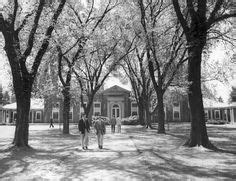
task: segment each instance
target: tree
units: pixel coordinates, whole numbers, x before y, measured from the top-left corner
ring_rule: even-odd
[[[126,65],[123,66],[123,68],[130,81],[134,95],[134,97],[137,103],[138,107],[138,113],[140,124],[142,125],[146,124],[147,129],[148,127],[152,128],[151,123],[151,115],[150,110],[151,102],[151,98],[153,94],[153,88],[149,74],[148,69],[148,65],[146,59],[146,48],[142,46],[137,46],[135,49],[135,53],[128,54],[125,60]]]
[[[3,95],[2,84],[0,82],[0,105],[4,104],[3,103]]]
[[[189,103],[191,115],[191,128],[190,137],[185,145],[192,147],[201,145],[207,148],[214,148],[214,147],[209,140],[206,127],[204,116],[204,111],[202,98],[201,83],[201,70],[202,54],[208,38],[210,30],[214,29],[214,26],[226,19],[232,17],[236,16],[236,12],[229,12],[230,4],[228,1],[219,0],[215,1],[197,0],[199,1],[188,0],[184,3],[180,5],[180,3],[176,0],[172,0],[172,1],[176,15],[183,29],[186,38],[188,51],[188,80],[190,83],[188,90]],[[183,11],[188,12],[188,16],[184,15]]]
[[[93,103],[94,98],[96,94],[103,85],[105,81],[113,71],[115,71],[121,62],[122,59],[133,50],[132,48],[135,38],[132,39],[134,40],[125,46],[123,45],[121,37],[119,37],[115,26],[112,26],[109,20],[108,23],[104,23],[99,27],[94,35],[90,40],[87,47],[84,55],[78,63],[74,70],[76,76],[80,86],[81,90],[81,104],[85,111],[86,116],[89,117]],[[87,104],[84,103],[85,97],[87,98]],[[107,26],[109,26],[109,31],[107,30]],[[114,33],[117,33],[115,37]]]
[[[0,31],[3,35],[5,40],[5,49],[12,72],[13,82],[14,91],[16,96],[17,110],[17,118],[16,125],[15,134],[13,142],[14,146],[21,147],[28,147],[29,121],[30,102],[32,87],[34,81],[40,64],[43,56],[44,55],[49,44],[52,32],[59,16],[65,4],[66,0],[61,0],[60,4],[53,15],[50,25],[47,27],[46,31],[45,36],[37,52],[35,57],[33,59],[31,54],[35,41],[36,32],[38,28],[40,18],[42,14],[45,4],[45,0],[40,0],[40,1],[34,14],[35,15],[28,38],[27,42],[22,42],[20,38],[20,33],[25,26],[30,24],[28,21],[28,19],[31,14],[27,14],[20,25],[16,28],[16,20],[20,10],[19,4],[17,0],[14,0],[14,6],[12,10],[8,15],[5,19],[2,13],[0,13]],[[26,45],[25,51],[21,50],[24,44]],[[31,68],[29,71],[29,67]]]
[[[91,39],[97,29],[102,23],[104,19],[111,10],[115,8],[117,4],[113,4],[111,0],[108,1],[104,9],[100,7],[94,7],[94,0],[92,2],[88,4],[88,7],[83,7],[82,13],[78,12],[74,7],[77,3],[72,4],[68,3],[68,12],[74,15],[72,19],[68,19],[64,20],[65,26],[61,27],[62,30],[64,30],[66,26],[70,31],[65,33],[70,35],[70,37],[66,36],[61,36],[61,33],[59,33],[59,38],[57,46],[58,56],[58,75],[63,88],[62,93],[64,98],[63,103],[63,134],[69,134],[69,116],[71,97],[70,91],[71,87],[72,74],[74,69],[74,65],[81,59],[86,60],[84,52],[86,46]],[[69,42],[65,43],[65,39],[69,39]],[[71,42],[73,39],[74,43],[72,45]],[[90,69],[91,65],[88,65]],[[68,22],[70,23],[68,26]],[[71,27],[75,27],[74,29]],[[63,51],[62,49],[66,49]],[[78,63],[81,64],[81,62]]]
[[[170,18],[172,10],[169,4],[163,1],[151,2],[147,1],[139,0],[138,4],[141,14],[140,19],[143,30],[144,41],[146,45],[146,49],[148,62],[148,67],[150,75],[154,88],[157,97],[158,121],[158,133],[165,133],[164,118],[164,94],[167,89],[176,79],[179,84],[180,77],[182,77],[181,72],[181,68],[185,61],[187,60],[185,56],[186,52],[183,36],[180,25],[176,19]]]
[[[232,89],[230,95],[230,102],[236,102],[236,87],[232,87]]]

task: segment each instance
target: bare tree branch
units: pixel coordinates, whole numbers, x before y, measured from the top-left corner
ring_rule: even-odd
[[[86,20],[85,23],[88,23],[90,19],[90,17],[93,11],[94,7],[94,0],[92,0],[92,4],[88,15]]]
[[[17,28],[16,33],[18,34],[24,27],[27,22],[28,18],[34,14],[35,10],[27,14],[19,27]]]
[[[30,32],[28,39],[27,47],[24,53],[25,60],[28,56],[29,56],[32,50],[34,41],[35,34],[37,29],[39,20],[45,3],[45,0],[40,0],[40,2],[37,10],[36,13],[34,21],[34,23]]]
[[[182,15],[178,0],[172,0],[173,5],[176,12],[176,14],[181,24],[186,35],[188,34],[189,30],[189,28],[187,22],[184,18],[183,13]]]
[[[61,0],[61,1],[56,11],[53,16],[51,21],[51,25],[47,28],[46,32],[45,37],[41,46],[36,55],[35,60],[32,67],[31,72],[32,76],[35,77],[39,66],[41,62],[42,57],[46,51],[47,48],[49,44],[49,40],[53,31],[58,18],[65,4],[66,0]]]
[[[68,2],[69,6],[72,10],[76,16],[82,26],[83,23],[80,17],[80,16],[73,6],[72,6],[70,2],[69,3]]]
[[[61,82],[64,87],[66,84],[62,76],[62,58],[63,56],[62,51],[60,46],[57,46],[58,56],[58,75]]]
[[[14,5],[13,18],[11,24],[12,22],[12,27],[14,27],[15,22],[17,14],[18,8],[19,7],[18,0],[14,0]]]

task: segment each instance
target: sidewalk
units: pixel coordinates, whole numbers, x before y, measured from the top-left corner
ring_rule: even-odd
[[[170,128],[171,132],[164,135],[158,135],[155,130],[146,129],[140,126],[123,126],[121,134],[111,134],[109,125],[107,128],[107,133],[104,140],[104,149],[101,150],[97,148],[97,142],[95,132],[90,133],[89,150],[81,150],[79,133],[76,125],[71,125],[70,130],[70,135],[62,135],[57,124],[54,129],[49,129],[47,125],[38,125],[36,126],[30,126],[30,133],[29,144],[35,149],[30,151],[6,152],[3,151],[4,145],[8,144],[12,141],[11,134],[7,133],[7,129],[13,132],[12,127],[0,127],[0,131],[5,128],[5,136],[0,136],[1,141],[0,146],[0,180],[75,180],[132,180],[198,180],[199,178],[205,180],[220,180],[236,178],[236,159],[234,154],[217,153],[201,148],[186,148],[181,146],[185,140],[183,138],[187,133],[188,127],[179,125]],[[236,134],[230,136],[234,139]],[[234,132],[235,130],[225,130]],[[223,134],[221,134],[220,138],[223,138]]]

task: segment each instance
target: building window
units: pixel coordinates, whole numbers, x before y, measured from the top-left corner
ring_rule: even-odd
[[[205,115],[205,120],[208,120],[209,119],[208,114],[208,110],[206,110],[204,111]]]
[[[80,105],[80,114],[84,113],[84,109],[82,105],[82,102]],[[84,102],[85,106],[87,106],[87,102]]]
[[[114,115],[115,118],[120,117],[120,106],[118,104],[114,104],[112,107],[112,113],[111,117],[113,117]]]
[[[132,107],[134,107],[132,108],[137,107],[137,103],[136,102],[132,102]]]
[[[95,102],[94,105],[95,108],[100,108],[101,107],[101,103],[99,102]]]
[[[180,119],[180,115],[179,111],[174,111],[173,115],[174,117],[174,119]]]
[[[178,102],[173,102],[173,120],[180,120],[181,119],[180,116],[180,103]]]
[[[60,106],[60,102],[56,102],[53,104],[53,108],[59,108]]]
[[[175,107],[179,107],[179,103],[178,102],[174,102],[173,105]]]
[[[137,102],[131,102],[131,116],[139,115],[138,114],[138,107]]]
[[[101,115],[101,102],[94,102],[94,106],[93,111],[95,116]]]
[[[53,108],[52,113],[52,118],[55,120],[59,120],[59,108]]]
[[[59,118],[59,113],[57,112],[53,112],[53,118],[54,120],[58,120]]]
[[[215,110],[215,119],[220,119],[220,110]]]
[[[69,118],[69,120],[73,120],[73,107],[70,107]]]
[[[36,111],[36,120],[41,120],[41,112],[40,111]]]
[[[13,117],[13,122],[16,122],[17,116],[17,114],[14,110]]]

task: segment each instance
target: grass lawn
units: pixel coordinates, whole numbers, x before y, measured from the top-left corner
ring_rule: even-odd
[[[111,134],[109,125],[106,133],[104,143],[104,149],[101,150],[97,148],[96,136],[93,130],[90,134],[90,139],[89,150],[83,151],[80,145],[80,136],[76,125],[70,125],[70,135],[62,135],[58,125],[50,129],[48,125],[30,125],[30,131],[29,144],[34,149],[28,150],[7,150],[13,138],[14,130],[14,126],[0,126],[0,180],[99,180],[198,180],[236,180],[236,126],[224,125],[208,125],[208,135],[213,144],[226,151],[218,152],[214,152],[201,147],[195,148],[188,148],[182,146],[189,134],[190,123],[171,123],[166,135],[158,135],[155,130],[146,129],[140,126],[122,126],[122,133]]]

